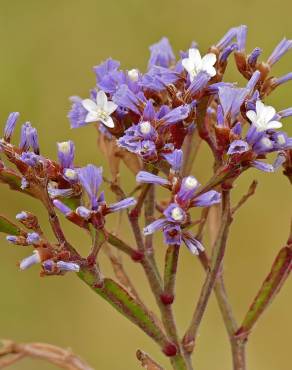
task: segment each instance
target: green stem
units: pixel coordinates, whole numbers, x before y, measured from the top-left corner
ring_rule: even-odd
[[[89,269],[85,268],[78,273],[78,275],[94,292],[98,294],[113,306],[118,311],[126,317],[137,326],[139,327],[149,336],[163,348],[167,345],[168,341],[165,335],[157,325],[155,318],[151,312],[140,302],[139,302],[132,296],[120,285],[111,279],[107,278],[104,279],[101,287],[96,280],[96,274]]]
[[[180,246],[178,245],[170,245],[167,250],[166,252],[165,259],[164,282],[164,295],[167,297],[172,300],[174,299],[175,289],[175,284],[177,268],[179,254]]]
[[[287,279],[291,270],[292,264],[292,243],[287,246],[281,249],[276,258],[273,264],[270,272],[264,281],[262,286],[249,309],[244,319],[240,328],[237,333],[238,335],[247,337],[258,320],[263,313],[272,302],[276,295],[279,291],[284,283]]]

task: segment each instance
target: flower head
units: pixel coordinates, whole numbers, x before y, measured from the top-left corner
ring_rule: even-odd
[[[256,103],[256,111],[250,110],[246,113],[247,116],[251,122],[256,128],[258,132],[266,131],[267,130],[272,129],[276,129],[282,127],[282,123],[273,119],[276,113],[275,109],[271,106],[267,106],[263,104],[259,99]]]
[[[200,53],[198,49],[191,48],[190,50],[189,48],[189,54],[188,58],[186,58],[182,59],[182,64],[189,74],[190,79],[191,83],[197,75],[202,71],[206,72],[210,77],[214,77],[216,74],[216,70],[214,66],[216,62],[216,55],[212,53],[207,54],[202,58]]]
[[[103,91],[99,91],[96,96],[96,102],[90,99],[86,99],[82,101],[82,105],[88,112],[85,119],[85,123],[96,122],[102,122],[106,126],[110,128],[114,128],[114,123],[110,115],[116,110],[118,106],[113,102],[108,100],[106,95]]]

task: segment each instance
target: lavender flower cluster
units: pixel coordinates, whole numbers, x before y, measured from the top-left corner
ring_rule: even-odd
[[[72,107],[68,115],[73,129],[93,123],[98,124],[100,134],[115,142],[118,147],[137,156],[142,167],[152,168],[152,172],[141,170],[136,177],[138,183],[161,185],[170,191],[171,196],[160,217],[144,228],[144,236],[162,229],[166,245],[180,245],[183,241],[191,252],[197,254],[203,247],[186,228],[192,221],[188,210],[192,207],[208,207],[221,201],[221,193],[213,189],[205,191],[193,175],[184,176],[184,165],[189,158],[183,156],[186,138],[196,133],[209,144],[217,163],[229,174],[223,178],[233,180],[241,173],[252,166],[266,172],[273,172],[288,161],[292,145],[292,139],[283,131],[279,130],[282,126],[281,120],[292,115],[292,108],[277,111],[262,102],[274,89],[292,79],[292,71],[283,77],[269,77],[272,67],[292,46],[292,41],[283,39],[264,63],[259,61],[262,49],[256,48],[246,55],[245,49],[247,30],[246,25],[231,29],[202,57],[195,43],[188,50],[181,52],[177,60],[167,37],[151,46],[147,71],[144,73],[135,68],[127,71],[120,70],[120,63],[110,58],[94,68],[97,86],[91,90],[89,98],[72,97]],[[107,214],[135,206],[136,200],[132,197],[125,198],[116,203],[107,205],[104,192],[100,192],[102,180],[102,168],[91,164],[81,168],[74,165],[75,147],[72,141],[57,143],[58,163],[40,154],[37,131],[28,121],[22,125],[19,145],[15,146],[10,143],[19,115],[16,111],[8,116],[0,146],[1,153],[16,165],[21,175],[21,190],[25,191],[35,186],[35,179],[42,180],[45,184],[48,197],[56,208],[74,223],[85,228],[90,224],[99,229],[103,228]],[[39,248],[44,242],[40,233],[34,232],[21,237],[7,236],[8,241],[15,244],[32,245],[36,248],[35,253],[20,263],[20,268],[24,269],[35,263],[41,262],[45,271],[51,271],[55,253],[39,254]],[[246,86],[240,87],[233,83],[223,81],[223,77],[230,55],[234,54],[238,70],[247,80]],[[78,264],[59,260],[57,256],[57,269],[63,271],[80,269]],[[65,200],[82,195],[87,195],[88,201],[82,200],[75,209],[67,205]],[[263,160],[271,152],[279,153],[274,164],[267,163]],[[21,223],[28,219],[25,211],[16,216]],[[156,175],[162,169],[167,178]],[[6,168],[2,161],[0,171]]]
[[[22,124],[19,144],[13,144],[12,139],[19,117],[19,112],[13,112],[8,117],[0,144],[0,182],[16,190],[40,200],[46,210],[56,241],[51,242],[43,231],[36,216],[28,211],[22,211],[16,215],[17,225],[0,214],[0,231],[7,234],[7,241],[14,245],[33,248],[33,253],[19,263],[19,269],[24,270],[35,264],[41,265],[41,275],[61,275],[73,271],[94,290],[157,342],[165,355],[172,357],[173,368],[177,370],[192,370],[189,357],[193,350],[198,329],[210,295],[214,287],[233,349],[234,370],[244,370],[244,345],[253,326],[289,274],[292,258],[292,235],[275,260],[275,268],[268,277],[241,326],[237,327],[232,318],[231,307],[227,299],[221,272],[229,227],[235,212],[246,200],[253,190],[235,207],[231,208],[230,191],[235,181],[244,171],[253,168],[269,173],[282,169],[292,184],[292,139],[282,128],[282,121],[292,115],[292,107],[278,110],[266,104],[266,98],[277,88],[292,79],[292,71],[281,77],[272,76],[272,68],[292,47],[292,40],[282,39],[265,62],[260,60],[262,50],[258,47],[246,53],[247,26],[231,28],[203,57],[195,43],[176,57],[166,37],[151,46],[147,70],[144,74],[139,69],[121,70],[119,62],[110,58],[95,67],[96,85],[85,99],[75,96],[71,98],[72,106],[68,116],[72,128],[77,129],[92,124],[98,128],[100,146],[107,158],[112,175],[111,181],[104,177],[102,168],[92,164],[81,167],[75,162],[75,144],[70,140],[57,143],[57,160],[49,159],[41,153],[36,129],[28,121]],[[179,249],[183,243],[193,255],[197,255],[207,273],[200,297],[189,328],[181,341],[179,341],[171,307],[175,297],[174,285]],[[113,256],[108,252],[120,284],[102,276],[98,261],[98,253],[106,241],[142,265],[161,312],[162,322],[141,301],[120,263],[116,263]],[[88,256],[84,257],[68,241],[59,221],[58,213],[91,236],[92,247]],[[191,171],[202,140],[208,145],[214,161],[214,174],[206,184],[201,185]],[[107,229],[107,216],[122,211],[127,214],[136,244],[135,248]],[[202,235],[209,210],[219,210],[217,233],[210,257],[203,246]],[[167,248],[163,281],[155,260],[152,234],[161,232]],[[129,193],[125,192],[119,173],[120,159],[135,174],[137,186]],[[227,66],[233,56],[238,71],[246,80],[246,84],[240,87],[234,82],[225,82],[224,77]],[[106,185],[116,195],[116,202],[108,204],[103,189]],[[168,195],[166,200],[157,199],[155,190],[161,186]],[[202,206],[201,218],[194,221],[191,209]],[[277,154],[272,162],[268,157],[271,153]],[[140,226],[144,209],[144,229]],[[196,235],[192,228],[197,225],[199,229]]]

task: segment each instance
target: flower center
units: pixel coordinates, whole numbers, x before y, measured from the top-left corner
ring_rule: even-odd
[[[76,179],[77,175],[77,172],[75,170],[71,169],[67,169],[64,171],[64,175],[69,179],[72,180]]]
[[[267,148],[271,148],[273,145],[273,143],[267,138],[265,137],[261,139],[261,142],[263,146]]]
[[[140,130],[142,134],[149,134],[151,130],[151,126],[150,122],[146,121],[144,123],[143,121],[140,125]]]
[[[188,176],[186,179],[184,184],[186,188],[190,190],[195,188],[198,184],[198,181],[192,176]]]
[[[58,147],[59,151],[65,154],[68,154],[70,151],[70,143],[67,141],[63,142],[58,143]]]
[[[176,221],[182,221],[184,217],[183,211],[178,207],[175,207],[171,212],[171,217]]]
[[[98,115],[101,120],[107,120],[109,115],[108,114],[105,110],[99,108],[97,111]]]
[[[131,80],[135,82],[138,80],[139,76],[138,70],[136,69],[132,69],[128,71],[128,75]]]

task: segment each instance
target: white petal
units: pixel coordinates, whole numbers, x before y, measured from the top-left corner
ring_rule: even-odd
[[[96,99],[97,106],[100,108],[104,108],[107,102],[107,97],[104,91],[100,90],[97,94]]]
[[[100,119],[101,122],[106,126],[110,128],[113,128],[115,126],[112,118],[110,117],[106,118],[108,119]]]
[[[86,123],[95,122],[99,120],[99,117],[97,113],[98,112],[94,112],[92,111],[88,113],[85,119],[85,121]]]
[[[246,112],[246,115],[252,123],[256,122],[257,118],[257,116],[256,112],[252,111],[254,110],[250,110]]]
[[[282,127],[282,123],[278,121],[270,121],[269,123],[268,121],[267,128],[268,129],[275,129],[280,128]]]
[[[182,59],[182,65],[186,70],[188,73],[192,73],[190,72],[193,71],[194,67],[194,64],[192,60],[188,58],[184,58],[186,59]]]
[[[205,65],[206,67],[209,66],[213,66],[216,62],[216,55],[213,53],[209,53],[205,55],[202,59],[203,68]]]
[[[108,101],[106,104],[105,110],[109,115],[111,114],[117,109],[118,105],[111,101]]]
[[[82,99],[82,104],[85,109],[90,112],[91,111],[96,111],[97,107],[96,103],[90,99],[84,99],[83,101]]]
[[[257,100],[256,103],[256,112],[258,116],[261,116],[265,108],[265,105],[259,100]]]
[[[207,68],[206,71],[210,77],[214,77],[216,74],[217,73],[215,68],[211,66]]]
[[[190,49],[189,50],[189,57],[193,62],[195,65],[200,64],[201,64],[202,60],[201,55],[198,49],[192,48]]]
[[[265,106],[264,111],[262,113],[263,119],[264,117],[265,122],[268,122],[272,120],[276,113],[275,108],[274,108],[271,106]]]

